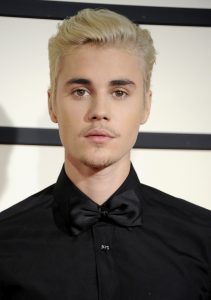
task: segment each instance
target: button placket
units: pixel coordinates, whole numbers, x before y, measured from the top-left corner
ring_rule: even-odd
[[[99,300],[105,300],[114,299],[115,292],[117,287],[117,278],[115,270],[115,263],[113,259],[112,250],[112,241],[114,228],[111,224],[107,224],[104,222],[99,222],[92,228],[93,232],[95,248],[96,254],[97,274],[99,286]]]

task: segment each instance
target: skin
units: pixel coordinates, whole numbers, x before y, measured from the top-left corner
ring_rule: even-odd
[[[151,91],[144,92],[143,83],[143,73],[139,57],[134,53],[115,47],[100,47],[85,45],[64,56],[61,62],[57,82],[55,100],[50,89],[48,93],[49,101],[49,112],[52,121],[58,123],[61,140],[65,150],[65,170],[68,176],[75,184],[81,190],[94,201],[100,205],[108,199],[123,182],[129,173],[130,165],[130,152],[136,140],[140,125],[145,123],[150,112],[151,96]]]

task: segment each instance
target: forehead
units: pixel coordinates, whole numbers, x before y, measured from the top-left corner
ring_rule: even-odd
[[[143,77],[143,73],[141,61],[139,56],[133,51],[131,51],[117,47],[102,47],[90,45],[84,45],[68,52],[61,59],[58,77],[63,78],[74,75],[75,76],[83,76],[91,78],[98,78],[104,79],[108,78],[110,81],[114,77],[133,77],[133,79],[141,80]]]

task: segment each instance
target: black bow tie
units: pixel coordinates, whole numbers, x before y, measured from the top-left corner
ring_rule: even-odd
[[[89,199],[83,202],[76,198],[72,199],[69,206],[67,211],[65,213],[68,218],[67,224],[69,230],[72,235],[77,235],[87,229],[94,224],[99,221],[104,221],[122,226],[130,227],[139,226],[142,224],[141,213],[140,201],[139,199],[133,190],[128,190],[124,192],[115,196],[110,199],[104,204],[100,206],[95,203]]]

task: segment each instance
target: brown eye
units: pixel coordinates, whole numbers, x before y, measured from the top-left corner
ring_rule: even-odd
[[[113,92],[114,96],[117,98],[124,98],[128,95],[125,91],[119,90],[117,90]]]
[[[85,97],[89,95],[88,91],[85,89],[78,89],[73,91],[73,95],[75,95],[77,97]]]

